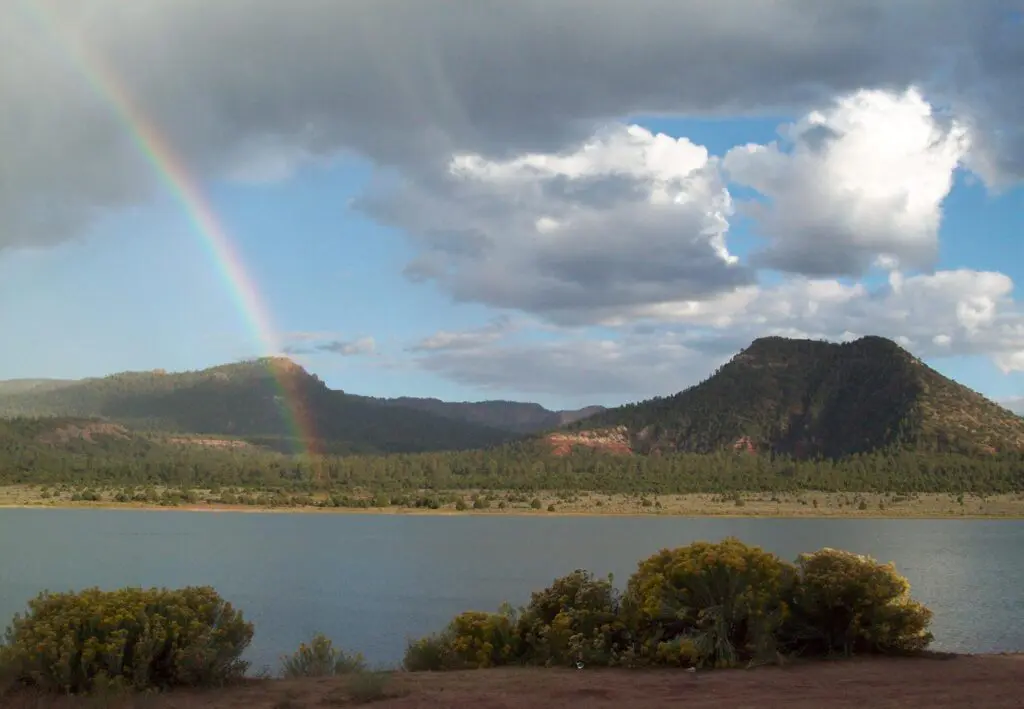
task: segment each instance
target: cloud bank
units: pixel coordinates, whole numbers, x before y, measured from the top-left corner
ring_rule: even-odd
[[[523,0],[512,4],[466,3],[456,12],[443,0],[220,0],[145,0],[127,5],[119,0],[14,0],[0,4],[0,43],[7,59],[0,70],[0,177],[1,247],[47,244],[67,238],[109,210],[140,201],[153,193],[155,183],[108,91],[126,95],[165,136],[191,171],[206,179],[248,174],[255,179],[280,178],[310,159],[351,151],[414,175],[435,175],[455,154],[481,154],[490,159],[557,151],[583,140],[612,118],[642,113],[717,116],[800,110],[852,91],[926,86],[929,96],[956,109],[977,132],[970,158],[990,180],[1013,181],[1024,175],[1024,29],[1018,0],[917,0],[814,4],[791,0],[753,5],[745,0]]]
[[[83,233],[107,213],[152,199],[160,185],[135,142],[142,131],[158,131],[198,183],[283,181],[306,165],[354,153],[376,165],[375,181],[356,207],[406,233],[415,252],[404,273],[460,302],[483,304],[561,330],[561,339],[535,339],[505,323],[470,332],[444,330],[412,347],[409,356],[426,369],[469,384],[566,393],[593,391],[630,395],[671,391],[760,334],[842,337],[868,333],[892,336],[924,356],[988,355],[1003,371],[1024,371],[1024,312],[1005,273],[934,269],[944,204],[959,170],[972,172],[996,190],[1024,179],[1024,25],[1020,0],[863,0],[858,3],[725,0],[530,0],[464,3],[456,13],[442,0],[141,0],[15,0],[0,4],[0,43],[8,60],[0,65],[0,250],[52,246]],[[689,139],[650,132],[629,116],[788,116],[775,142],[736,146],[718,155]],[[352,356],[377,352],[373,338],[292,343],[290,348]],[[732,234],[740,217],[748,217],[755,247],[738,249]]]

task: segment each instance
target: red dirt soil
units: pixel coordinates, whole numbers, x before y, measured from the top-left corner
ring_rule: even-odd
[[[625,426],[617,428],[569,433],[555,433],[547,435],[547,443],[552,446],[552,454],[559,456],[569,455],[575,447],[591,448],[602,452],[623,455],[631,455],[632,451]]]
[[[748,670],[687,672],[683,670],[581,670],[511,668],[443,673],[396,673],[385,690],[391,696],[372,702],[374,709],[654,709],[685,707],[689,709],[763,709],[920,708],[1024,709],[1024,655],[980,655],[918,658],[860,659],[835,662],[810,662]],[[167,695],[103,701],[107,709],[297,709],[330,706],[353,706],[344,677],[295,680],[251,680],[238,687],[219,690],[175,692]],[[91,709],[90,700],[25,696],[0,698],[3,709]]]
[[[757,453],[756,448],[751,439],[747,436],[744,436],[736,440],[733,445],[733,449],[738,451],[742,450],[749,454],[753,455]]]

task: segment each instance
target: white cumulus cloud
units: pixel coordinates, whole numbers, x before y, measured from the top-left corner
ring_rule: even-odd
[[[953,175],[970,146],[967,128],[954,120],[939,119],[917,88],[898,93],[867,89],[841,98],[827,111],[813,111],[786,129],[783,144],[751,145],[734,148],[724,157],[724,167],[732,180],[757,190],[769,203],[752,202],[743,206],[757,221],[757,231],[770,239],[762,262],[781,270],[814,275],[861,274],[881,258],[883,264],[930,268],[936,256],[943,201],[952,187]]]
[[[751,282],[753,275],[728,251],[727,234],[733,202],[720,177],[716,160],[701,146],[636,126],[612,125],[572,149],[557,153],[530,153],[507,160],[489,160],[478,154],[454,155],[442,180],[406,182],[400,190],[379,193],[361,205],[373,215],[409,232],[420,252],[408,271],[413,278],[432,281],[457,299],[540,314],[558,322],[587,322],[597,311],[684,297],[706,297]]]

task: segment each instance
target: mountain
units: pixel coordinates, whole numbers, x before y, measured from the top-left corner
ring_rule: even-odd
[[[919,451],[975,454],[1024,450],[1024,419],[935,371],[890,340],[869,336],[844,344],[770,337],[758,339],[702,383],[671,396],[606,410],[547,438],[557,451],[564,452],[579,446],[646,453],[664,451],[707,453],[725,449],[780,453],[802,458],[823,457],[834,458],[875,451]]]
[[[18,394],[33,391],[38,392],[61,388],[70,384],[74,384],[76,380],[44,379],[17,379],[13,380],[0,380],[0,396],[11,394]]]
[[[98,417],[135,428],[177,433],[230,436],[285,450],[300,450],[308,444],[318,451],[334,453],[412,452],[477,448],[498,444],[515,437],[509,432],[409,408],[388,406],[365,398],[331,390],[324,383],[287,358],[264,358],[197,371],[171,374],[162,371],[130,372],[60,384],[15,385],[9,381],[0,391],[0,416]]]
[[[477,402],[447,402],[432,398],[399,397],[391,399],[370,399],[386,406],[411,408],[456,420],[520,434],[529,434],[559,428],[604,411],[605,407],[593,406],[575,410],[564,410],[552,411],[534,403],[493,400]]]

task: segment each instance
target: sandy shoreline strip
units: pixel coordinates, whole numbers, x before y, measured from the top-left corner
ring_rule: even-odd
[[[200,504],[169,506],[133,503],[78,503],[58,502],[50,504],[30,504],[0,503],[0,509],[63,510],[73,509],[216,513],[273,514],[427,516],[453,517],[460,516],[487,517],[621,517],[641,518],[810,519],[919,519],[997,520],[1018,521],[1024,520],[1024,514],[953,514],[902,509],[892,514],[859,510],[814,512],[790,511],[769,512],[753,510],[743,512],[706,510],[664,511],[604,511],[599,508],[590,510],[559,510],[553,511],[526,509],[469,509],[465,510],[391,507],[381,508],[321,507],[278,507],[239,505],[216,505]]]

